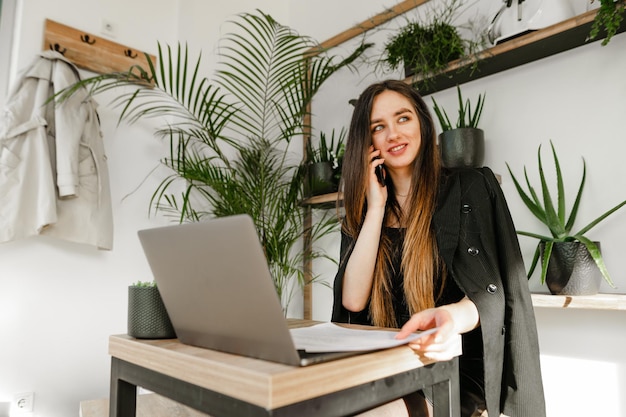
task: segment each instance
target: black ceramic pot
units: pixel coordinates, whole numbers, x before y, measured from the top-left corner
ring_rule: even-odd
[[[484,133],[483,129],[473,128],[458,128],[442,132],[439,136],[439,145],[443,166],[449,168],[458,168],[481,167],[483,166],[485,152]]]
[[[158,339],[175,338],[176,335],[169,317],[157,287],[151,287],[129,286],[128,291],[128,335],[136,338],[149,339]]]
[[[546,284],[551,293],[557,295],[593,295],[598,293],[601,282],[603,278],[602,273],[591,256],[585,245],[579,242],[555,242],[552,251],[546,275]],[[543,241],[540,245],[540,252],[542,259],[545,247]],[[600,242],[594,242],[598,247],[600,250]]]
[[[308,195],[318,195],[330,193],[336,191],[336,188],[334,180],[334,170],[331,162],[316,162],[308,165],[307,178],[308,176]]]

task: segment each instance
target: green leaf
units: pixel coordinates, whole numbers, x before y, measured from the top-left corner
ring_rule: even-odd
[[[529,278],[531,277],[538,263],[540,255],[540,248],[539,243],[536,247],[531,264],[527,276]]]
[[[576,239],[580,242],[584,244],[587,249],[592,257],[594,261],[600,270],[605,280],[611,287],[616,288],[611,278],[603,260],[600,250],[594,242],[585,237],[581,235],[575,235]]]
[[[551,256],[554,243],[553,241],[546,241],[544,247],[542,261],[541,265],[542,265],[540,281],[544,285],[549,263]]]
[[[541,158],[541,145],[538,151],[538,160],[539,174],[541,185],[545,215],[545,219],[544,221],[552,233],[555,238],[563,238],[566,232],[565,228],[559,216],[556,211],[545,177],[544,171]],[[558,188],[558,197],[560,201],[563,197],[561,193],[562,189],[562,183]],[[560,183],[560,173],[557,167],[557,183]]]
[[[457,87],[458,112],[458,116],[456,124],[453,126],[445,110],[441,108],[433,97],[430,98],[433,102],[433,109],[439,121],[443,131],[451,130],[454,128],[477,128],[483,109],[486,94],[481,95],[479,94],[477,101],[476,107],[473,112],[470,100],[468,99],[464,102],[459,84]]]

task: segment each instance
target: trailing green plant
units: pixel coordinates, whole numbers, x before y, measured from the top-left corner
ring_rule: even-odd
[[[589,39],[595,39],[600,33],[602,29],[606,32],[606,36],[603,40],[601,44],[603,46],[607,45],[611,39],[617,32],[622,22],[624,15],[624,11],[626,7],[626,2],[623,0],[600,0],[600,5],[593,22],[589,34]],[[593,2],[597,0],[589,0]]]
[[[566,213],[566,200],[564,183],[558,157],[554,145],[550,141],[556,176],[556,187],[557,193],[555,202],[553,199],[545,177],[541,154],[541,145],[538,150],[538,167],[540,182],[541,199],[530,182],[524,166],[524,174],[528,192],[524,190],[507,163],[507,167],[516,188],[523,202],[535,217],[541,221],[548,229],[550,235],[545,235],[523,231],[517,231],[518,234],[538,239],[539,243],[536,249],[528,275],[529,279],[535,269],[540,257],[540,243],[545,243],[542,260],[541,283],[544,283],[553,246],[555,242],[579,242],[584,244],[600,270],[605,280],[610,286],[614,286],[604,262],[599,248],[593,241],[586,237],[586,233],[611,214],[626,204],[626,200],[616,205],[576,232],[572,232],[576,220],[586,178],[586,165],[583,157],[583,173],[574,202],[569,214]]]
[[[303,159],[292,152],[292,139],[301,139],[309,127],[304,124],[312,98],[326,80],[338,70],[350,65],[369,45],[361,45],[345,59],[327,55],[312,38],[299,35],[289,27],[282,25],[258,9],[256,13],[242,13],[232,20],[233,30],[223,37],[218,52],[218,68],[213,80],[200,75],[201,54],[195,61],[190,59],[187,48],[179,45],[176,51],[158,44],[158,63],[147,68],[134,67],[127,72],[104,74],[83,80],[59,96],[60,101],[82,86],[88,86],[95,95],[109,90],[118,93],[112,105],[121,109],[120,119],[131,123],[148,117],[163,121],[156,134],[169,142],[170,154],[160,162],[173,172],[162,181],[152,196],[149,210],[174,217],[178,222],[201,221],[206,218],[246,213],[252,217],[267,258],[276,289],[286,313],[294,291],[305,284],[304,255],[300,247],[303,235],[310,235],[312,243],[311,258],[333,259],[315,245],[316,240],[337,229],[337,218],[330,213],[320,213],[320,219],[305,229],[304,211],[300,203],[303,197]]]
[[[469,19],[465,24],[455,25],[454,20],[475,5],[476,1],[468,2],[464,0],[444,0],[426,9],[425,14],[415,19],[405,18],[405,24],[387,40],[383,48],[383,52],[376,62],[376,67],[381,68],[383,73],[404,67],[406,77],[413,75],[412,82],[417,88],[427,90],[432,88],[433,78],[447,69],[450,62],[458,59],[462,61],[468,59],[467,64],[462,67],[474,71],[477,67],[478,61],[470,58],[473,54],[486,48],[488,44],[485,32],[485,22],[480,22],[475,19]]]
[[[389,70],[394,70],[403,65],[407,74],[414,73],[426,77],[436,74],[445,69],[450,61],[460,58],[465,52],[464,43],[456,28],[447,22],[436,17],[431,23],[425,24],[419,21],[409,21],[384,45],[385,53],[383,60]]]
[[[472,111],[472,105],[468,98],[465,102],[462,96],[461,90],[459,85],[457,85],[458,105],[458,117],[455,125],[452,124],[446,111],[437,104],[436,100],[432,97],[434,111],[439,121],[443,131],[447,131],[456,128],[477,128],[479,122],[482,114],[486,93],[479,94],[475,107]]]

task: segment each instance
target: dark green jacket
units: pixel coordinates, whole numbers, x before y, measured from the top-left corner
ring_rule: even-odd
[[[442,178],[437,209],[433,221],[440,253],[446,265],[449,276],[453,277],[459,287],[475,304],[479,312],[484,349],[485,387],[487,408],[490,416],[497,416],[501,413],[511,417],[545,417],[545,405],[539,359],[539,350],[535,318],[526,275],[515,228],[502,191],[492,171],[488,168],[472,169],[446,170]],[[347,322],[348,313],[341,304],[341,294],[343,274],[353,246],[342,239],[340,268],[336,277],[334,289],[335,297],[332,321]]]

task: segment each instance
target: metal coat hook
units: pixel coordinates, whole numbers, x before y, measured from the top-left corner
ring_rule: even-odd
[[[50,49],[58,52],[64,55],[67,50],[67,48],[63,48],[57,43],[53,44],[55,45],[50,44]]]
[[[124,55],[133,59],[139,56],[130,49],[126,49],[125,51],[124,49]]]
[[[96,41],[96,39],[92,38],[87,34],[85,34],[80,36],[80,39],[84,42],[90,45],[93,45]]]

